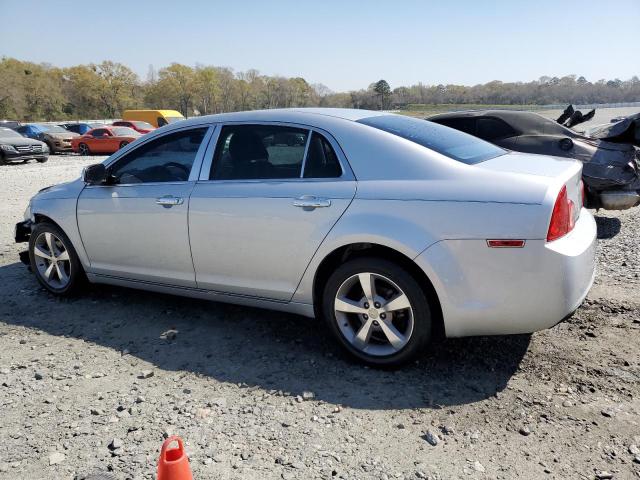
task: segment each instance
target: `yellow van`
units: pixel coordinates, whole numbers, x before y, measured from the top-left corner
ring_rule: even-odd
[[[186,119],[180,112],[173,110],[125,110],[122,115],[122,120],[131,121],[135,120],[138,121],[144,121],[149,123],[155,127],[161,127],[170,123]]]

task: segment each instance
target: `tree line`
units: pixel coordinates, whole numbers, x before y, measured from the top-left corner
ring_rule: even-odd
[[[118,118],[126,108],[176,109],[187,117],[233,111],[269,108],[304,107],[345,107],[375,109],[412,109],[419,105],[447,104],[536,105],[569,103],[580,104],[640,101],[640,79],[636,76],[624,81],[620,79],[589,81],[583,76],[543,77],[531,82],[506,82],[494,81],[473,86],[455,85],[431,85],[421,84],[393,88],[384,80],[379,80],[362,89],[348,92],[334,92],[322,84],[310,84],[304,78],[261,75],[256,69],[236,73],[231,68],[203,65],[189,66],[175,63],[156,71],[152,66],[144,81],[126,65],[110,61],[64,68],[3,57],[0,61],[0,118],[28,121],[78,119]]]

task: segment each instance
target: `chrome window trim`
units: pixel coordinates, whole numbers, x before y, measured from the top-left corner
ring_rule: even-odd
[[[341,147],[332,134],[321,128],[310,125],[298,123],[274,121],[226,121],[217,123],[215,135],[211,139],[210,148],[205,152],[205,156],[197,183],[270,183],[312,181],[320,182],[343,181],[352,181],[357,180],[345,154]],[[273,179],[249,179],[227,180],[211,180],[209,177],[211,166],[221,131],[226,125],[268,125],[281,126],[308,130],[310,133],[307,142],[309,144],[312,132],[316,132],[326,138],[334,150],[338,158],[342,173],[340,177],[318,178],[304,178],[304,164],[306,164],[306,156],[308,152],[308,144],[305,148],[305,157],[303,160],[303,166],[300,177],[293,178]]]
[[[151,133],[144,136],[140,143],[133,142],[129,144],[124,148],[119,150],[103,161],[104,165],[108,168],[125,155],[141,147],[149,142],[168,135],[182,131],[206,127],[210,129],[212,127],[216,125],[210,121],[204,122],[196,124],[190,124],[187,126],[183,126],[179,128],[173,128],[159,134]],[[205,135],[205,139],[208,133],[208,131]],[[195,166],[195,159],[194,164]]]
[[[187,181],[163,182],[151,182],[129,183],[110,185],[86,185],[86,188],[104,188],[146,186],[171,185],[183,185],[189,183],[195,183],[198,179],[198,173],[200,170],[204,156],[212,136],[217,126],[206,121],[206,123],[186,126],[168,131],[159,135],[155,135],[145,140],[131,149],[121,149],[122,153],[116,156],[108,159],[104,162],[107,169],[111,168],[114,164],[125,156],[150,142],[172,134],[194,129],[207,128],[197,152]]]
[[[203,160],[197,180],[199,181],[204,180],[208,180],[210,173],[212,165],[213,157],[215,153],[215,149],[217,145],[223,125],[221,124],[214,124],[214,132],[211,136],[209,142],[205,151]]]
[[[307,160],[307,157],[310,143],[313,132],[310,128],[308,131],[307,129],[307,139],[303,156],[302,166],[301,167],[300,178],[304,178],[304,173]]]

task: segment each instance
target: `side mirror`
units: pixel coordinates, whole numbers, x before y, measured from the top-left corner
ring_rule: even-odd
[[[568,151],[572,149],[574,145],[573,142],[570,138],[564,138],[559,141],[559,146],[561,150]]]
[[[95,185],[102,184],[106,181],[107,175],[106,167],[102,163],[88,166],[84,169],[83,174],[83,178],[84,182],[91,185]]]

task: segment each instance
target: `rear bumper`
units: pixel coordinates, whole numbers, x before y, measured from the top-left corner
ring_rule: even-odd
[[[640,204],[640,192],[633,190],[611,190],[607,191],[603,191],[598,194],[600,207],[607,210],[622,210],[631,208]]]
[[[440,300],[447,337],[529,333],[551,327],[564,319],[580,306],[592,285],[595,275],[596,225],[592,215],[584,208],[574,229],[567,235],[549,244],[544,240],[527,240],[525,248],[488,248],[485,240],[446,240],[437,243],[421,254],[416,261],[432,281]]]

